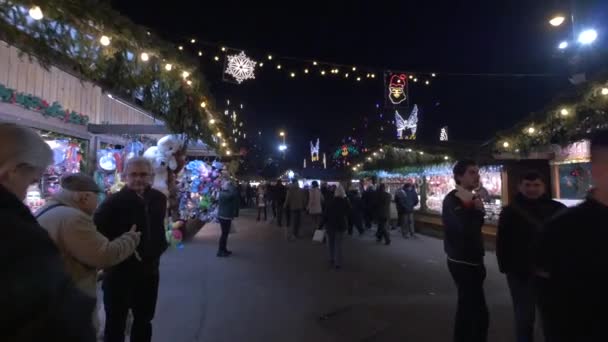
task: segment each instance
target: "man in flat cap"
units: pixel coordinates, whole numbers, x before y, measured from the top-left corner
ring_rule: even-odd
[[[101,191],[93,179],[85,174],[70,174],[61,179],[61,190],[42,208],[35,215],[40,225],[47,230],[50,236],[57,246],[61,253],[68,273],[78,288],[91,297],[96,298],[96,285],[98,269],[109,267],[122,262],[133,254],[140,241],[140,234],[134,225],[129,231],[110,241],[98,231],[92,219],[93,214],[97,207],[98,201],[98,195]],[[93,316],[94,326],[98,328],[96,311]]]

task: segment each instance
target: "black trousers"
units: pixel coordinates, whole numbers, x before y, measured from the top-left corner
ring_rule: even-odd
[[[378,222],[378,226],[376,234],[377,240],[380,241],[384,238],[385,242],[388,243],[390,242],[390,235],[386,228],[387,223],[389,219],[378,219],[377,224]]]
[[[477,265],[477,266],[448,261],[448,267],[457,287],[458,293],[458,299],[454,333],[454,342],[486,342],[489,323],[489,315],[484,292],[483,285],[486,275],[486,270],[484,265]]]
[[[276,205],[276,212],[277,223],[279,227],[282,226],[283,215],[285,211],[284,206],[284,202],[277,202]]]
[[[158,293],[159,279],[158,268],[152,272],[148,270],[145,272],[140,271],[126,272],[111,272],[106,275],[103,282],[104,302],[106,317],[104,336],[104,342],[124,342],[126,322],[129,309],[133,312],[133,321],[130,338],[130,342],[150,342],[152,335],[152,326],[151,322],[154,317]]]
[[[227,219],[222,219],[220,218],[221,235],[219,241],[219,246],[218,251],[227,251],[227,244],[228,236],[230,232],[231,222],[231,220]]]
[[[362,215],[359,213],[352,213],[349,216],[348,235],[352,235],[353,231],[353,227],[355,227],[360,234],[364,234],[363,220]]]
[[[365,227],[367,229],[371,229],[372,225],[373,216],[371,212],[366,210],[364,213],[364,217]]]
[[[507,281],[512,299],[515,318],[516,334],[517,342],[533,342],[534,336],[535,319],[537,298],[536,299],[535,279],[532,275],[526,274],[521,275],[517,274],[507,273]]]

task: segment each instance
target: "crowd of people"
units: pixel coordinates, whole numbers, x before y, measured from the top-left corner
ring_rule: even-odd
[[[96,341],[99,328],[95,310],[97,270],[106,269],[103,281],[105,324],[103,335],[104,342],[124,342],[127,317],[131,311],[133,320],[130,336],[132,342],[150,342],[158,294],[160,257],[168,247],[164,227],[167,199],[164,194],[151,188],[153,169],[148,159],[136,157],[128,160],[124,168],[126,187],[98,204],[99,188],[91,177],[81,174],[69,175],[61,179],[62,191],[34,214],[23,204],[28,186],[38,181],[53,158],[50,148],[33,130],[11,124],[0,124],[0,217],[4,225],[3,248],[0,257],[3,279],[0,283],[0,341]],[[500,271],[505,273],[513,304],[518,342],[533,341],[537,308],[546,342],[608,341],[608,333],[604,325],[608,320],[608,251],[605,247],[608,231],[603,225],[608,214],[608,131],[601,131],[591,139],[592,174],[595,187],[581,205],[569,208],[549,198],[542,175],[535,171],[525,172],[519,183],[519,193],[500,215],[496,245],[496,254]],[[254,191],[259,220],[267,219],[266,207],[271,206],[273,218],[280,227],[285,215],[288,241],[299,239],[302,214],[309,213],[315,230],[325,230],[331,266],[338,269],[342,266],[342,243],[345,234],[363,234],[375,224],[377,241],[390,245],[389,223],[391,202],[397,206],[398,224],[404,237],[415,236],[412,213],[419,200],[411,184],[407,184],[392,197],[383,184],[357,184],[346,191],[343,186],[312,183],[311,188],[303,190],[295,179],[288,187],[280,182],[261,186]],[[483,285],[486,275],[483,238],[484,206],[479,194],[479,167],[473,160],[461,160],[456,163],[453,170],[456,187],[443,201],[444,248],[447,255],[447,266],[456,286],[458,298],[453,340],[457,342],[487,341],[490,318]],[[226,244],[232,220],[239,215],[240,204],[249,205],[241,190],[226,178],[220,187],[218,216],[222,232],[217,257],[231,256]]]

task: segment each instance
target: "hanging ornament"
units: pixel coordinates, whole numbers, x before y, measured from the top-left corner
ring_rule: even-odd
[[[417,126],[418,120],[418,108],[415,104],[407,121],[402,118],[400,114],[396,110],[395,115],[395,119],[397,134],[398,139],[412,140],[416,139]],[[406,136],[403,135],[403,131],[408,130],[409,128],[410,134]]]
[[[254,73],[257,62],[254,61],[247,56],[242,50],[238,55],[231,55],[227,56],[227,66],[225,70],[225,74],[232,76],[237,83],[240,84],[245,80],[251,79],[255,79],[255,75]]]
[[[448,141],[448,128],[449,127],[445,126],[441,128],[440,135],[440,141]]]
[[[313,145],[312,141],[310,142],[311,156],[311,160],[312,162],[319,161],[319,157],[320,141],[318,137],[316,144],[317,145]]]
[[[401,73],[397,73],[387,72],[385,75],[385,82],[387,101],[387,105],[395,107],[399,106],[403,103],[408,100],[408,75]],[[407,107],[407,102],[405,104]]]

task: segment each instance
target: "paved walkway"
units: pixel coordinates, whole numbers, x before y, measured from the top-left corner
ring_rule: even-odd
[[[329,341],[450,341],[456,299],[454,287],[445,264],[441,240],[428,237],[405,240],[394,234],[392,246],[376,245],[372,233],[362,238],[347,238],[345,242],[345,258],[342,271],[329,269],[325,245],[315,244],[308,238],[289,243],[285,239],[284,230],[271,223],[255,223],[252,212],[245,211],[235,223],[236,232],[230,236],[229,247],[235,254],[229,258],[216,258],[219,227],[214,224],[205,226],[183,250],[170,250],[162,259],[160,292],[154,327],[154,342],[179,342],[202,341],[208,342]],[[511,304],[504,277],[498,273],[494,253],[487,253],[488,277],[485,284],[491,315],[490,342],[513,341]]]

